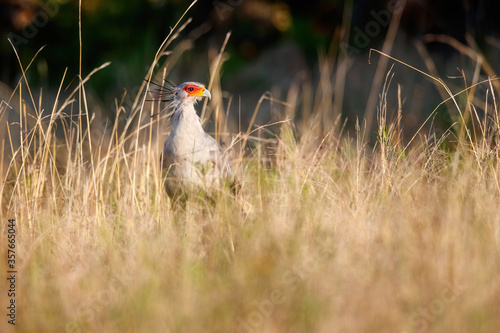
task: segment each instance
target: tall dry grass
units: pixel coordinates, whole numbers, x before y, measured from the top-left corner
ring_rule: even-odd
[[[117,101],[116,120],[107,126],[98,123],[86,98],[85,85],[89,74],[66,98],[57,97],[50,111],[35,107],[30,116],[25,99],[39,106],[24,74],[13,99],[0,106],[3,115],[18,102],[19,121],[6,126],[10,157],[1,161],[4,172],[1,190],[2,221],[14,217],[17,223],[17,323],[15,331],[3,318],[0,324],[1,332],[440,332],[496,332],[500,326],[500,190],[498,101],[491,82],[483,82],[490,92],[482,107],[463,108],[457,102],[457,123],[442,136],[433,137],[420,130],[410,142],[402,142],[400,114],[391,119],[386,95],[393,89],[390,73],[386,78],[376,116],[378,124],[376,145],[368,145],[369,131],[360,120],[354,132],[344,131],[339,118],[329,119],[334,84],[311,105],[300,102],[294,86],[286,104],[289,121],[280,122],[278,136],[260,139],[254,126],[233,138],[233,157],[243,189],[238,197],[225,192],[213,203],[191,196],[184,209],[173,209],[163,189],[158,157],[165,136],[164,117],[151,117],[163,107],[147,101],[148,80],[129,110]],[[209,104],[203,114],[215,116],[219,136],[227,136],[223,107],[219,104]],[[212,66],[214,101],[223,101],[218,81],[220,58],[215,51]],[[158,52],[146,79],[152,75],[175,30]],[[323,118],[332,122],[331,130],[318,124]],[[292,121],[293,115],[303,113],[300,125]],[[452,149],[443,148],[444,139],[455,143]],[[5,223],[0,238],[6,247]],[[331,80],[331,73],[323,72],[323,80]],[[469,129],[474,118],[475,136]],[[69,79],[62,77],[61,91]],[[119,125],[124,113],[127,121]],[[23,73],[30,70],[22,64]]]

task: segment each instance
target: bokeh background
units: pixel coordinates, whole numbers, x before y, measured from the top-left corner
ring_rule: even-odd
[[[0,128],[1,220],[16,218],[17,298],[18,332],[231,332],[240,331],[289,332],[498,332],[500,305],[500,164],[500,120],[497,106],[500,89],[494,80],[457,96],[458,108],[445,104],[433,111],[448,95],[434,79],[373,51],[368,63],[370,49],[386,49],[391,56],[442,79],[454,93],[499,73],[498,3],[493,1],[407,1],[403,10],[393,1],[310,1],[220,0],[198,1],[181,23],[192,19],[154,68],[155,78],[165,70],[172,81],[210,81],[212,65],[230,30],[220,77],[215,76],[212,101],[197,106],[199,110],[229,111],[229,128],[221,130],[221,141],[237,142],[232,148],[225,142],[242,185],[240,194],[221,193],[220,199],[193,194],[184,208],[175,209],[164,192],[158,156],[168,133],[167,116],[151,117],[162,105],[157,102],[133,109],[132,104],[161,44],[191,1],[82,0],[82,53],[80,58],[78,0],[0,0]],[[292,108],[270,100],[263,101],[252,138],[244,123],[267,90],[273,98],[290,102]],[[77,91],[81,64],[83,78],[106,62],[110,62]],[[206,130],[217,139],[217,112],[212,112]],[[469,136],[464,130],[476,117],[482,124]],[[264,128],[263,124],[294,116],[294,121]],[[456,120],[458,124],[442,140],[436,130],[446,129]],[[24,81],[15,51],[25,69],[36,54]],[[353,131],[357,118],[366,120],[366,130]],[[391,68],[392,85],[383,87],[386,73]],[[1,232],[0,241],[6,255],[7,232]],[[5,319],[0,322],[0,332],[9,332],[9,325]],[[237,121],[241,110],[243,135],[238,135]],[[434,116],[423,131],[417,130],[433,112]],[[272,300],[275,291],[282,292],[284,302]],[[385,103],[377,124],[379,100]],[[399,121],[393,118],[401,113],[402,141]],[[415,144],[406,146],[416,132]]]
[[[207,82],[209,77],[209,51],[220,49],[227,32],[231,31],[221,78],[222,89],[240,102],[233,104],[230,114],[236,117],[241,113],[244,120],[255,107],[260,96],[268,90],[276,98],[285,100],[291,85],[298,84],[300,95],[303,85],[308,85],[316,94],[321,81],[321,73],[329,72],[332,86],[340,79],[345,87],[332,96],[333,104],[347,121],[348,128],[353,126],[356,117],[361,117],[377,106],[368,102],[380,56],[375,54],[371,65],[367,62],[370,48],[382,49],[391,15],[394,11],[396,0],[366,0],[354,1],[324,0],[291,2],[262,0],[216,0],[198,2],[187,14],[193,19],[169,49],[182,48],[179,59],[168,71],[170,79],[178,83],[190,80]],[[149,0],[124,1],[120,0],[83,0],[82,5],[83,76],[109,60],[112,64],[94,76],[86,86],[93,108],[111,117],[114,111],[115,100],[122,98],[125,90],[130,104],[149,68],[157,49],[189,4],[185,1]],[[496,16],[500,9],[500,4],[494,0],[472,1],[449,1],[407,0],[390,54],[426,72],[426,57],[434,61],[439,75],[458,91],[464,87],[464,72],[469,85],[476,63],[447,43],[429,41],[428,34],[444,34],[467,46],[469,37],[489,61],[495,74],[500,68],[499,40],[500,24]],[[27,74],[31,86],[42,88],[48,103],[54,94],[67,67],[67,85],[75,84],[79,68],[78,0],[0,0],[0,80],[4,87],[15,87],[21,76],[19,65],[8,38],[12,40],[25,67],[37,51],[45,45]],[[403,66],[395,65],[393,85],[400,84],[404,103],[402,121],[407,135],[411,135],[443,99],[435,85],[420,74]],[[257,122],[263,123],[281,118],[282,109],[265,104]],[[446,112],[440,112],[434,123],[444,128],[452,122]],[[388,95],[394,110],[397,91],[395,87]],[[343,76],[336,78],[339,67]],[[485,93],[486,87],[476,93]],[[483,79],[488,74],[481,72]]]

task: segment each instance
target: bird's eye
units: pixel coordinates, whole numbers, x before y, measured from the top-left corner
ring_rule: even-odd
[[[194,90],[194,88],[192,87],[188,87],[187,90],[189,92],[193,92]]]

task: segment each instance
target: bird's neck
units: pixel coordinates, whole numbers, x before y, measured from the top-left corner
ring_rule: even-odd
[[[199,131],[203,131],[200,118],[198,116],[194,107],[194,103],[183,103],[181,102],[174,106],[173,121],[173,128],[176,129],[184,127],[189,127],[193,130]]]

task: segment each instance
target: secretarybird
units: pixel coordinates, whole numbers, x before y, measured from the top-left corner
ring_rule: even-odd
[[[169,107],[173,109],[172,120],[173,128],[165,142],[163,151],[161,155],[161,167],[165,176],[165,187],[168,194],[174,201],[180,198],[185,198],[188,193],[201,193],[211,196],[225,187],[230,187],[234,189],[234,176],[231,161],[220,145],[213,137],[206,133],[202,127],[200,119],[196,112],[194,105],[204,97],[211,98],[211,94],[202,83],[194,82],[186,82],[177,86],[166,80],[166,85],[161,87],[162,93],[162,101],[170,102]]]

